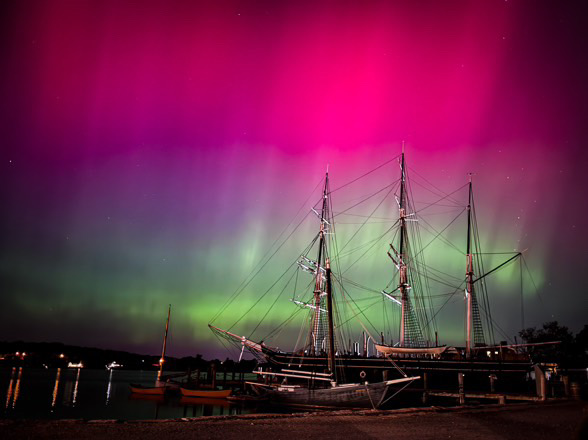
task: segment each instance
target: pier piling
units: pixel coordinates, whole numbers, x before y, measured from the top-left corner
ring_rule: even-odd
[[[495,382],[497,378],[498,377],[494,374],[490,374],[489,376],[490,384],[490,391],[491,393],[495,393]]]
[[[459,405],[464,405],[465,403],[464,381],[464,374],[460,372],[459,374],[458,372],[459,395]]]
[[[547,384],[545,374],[543,371],[538,365],[534,365],[534,369],[536,382],[536,393],[540,400],[544,401],[547,397]]]
[[[211,368],[211,383],[213,391],[215,388],[216,390],[216,364],[214,363],[212,363]]]
[[[424,387],[422,399],[423,404],[427,404],[429,399],[429,395],[428,378],[428,373],[424,371],[423,376],[423,387]]]

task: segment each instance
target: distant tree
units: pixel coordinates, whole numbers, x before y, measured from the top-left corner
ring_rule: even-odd
[[[555,362],[565,368],[582,364],[582,351],[579,349],[578,338],[581,332],[575,337],[567,327],[559,325],[557,321],[543,323],[542,329],[538,329],[533,327],[522,330],[519,334],[525,343],[534,343],[559,342],[556,344],[535,346],[529,347],[529,352],[534,362]],[[587,333],[585,325],[584,332]]]
[[[583,366],[588,366],[588,325],[584,325],[583,329],[576,335],[575,340],[577,348],[583,360]]]

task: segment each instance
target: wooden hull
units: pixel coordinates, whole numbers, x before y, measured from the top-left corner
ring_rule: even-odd
[[[417,348],[401,347],[397,347],[385,345],[375,344],[377,351],[386,355],[421,355],[438,356],[445,352],[448,348],[447,346],[431,347]]]
[[[391,358],[402,370],[416,374],[423,372],[448,371],[460,372],[501,373],[525,374],[532,369],[532,363],[528,360],[520,360],[460,359],[420,357],[416,356],[391,356]],[[264,352],[266,362],[280,368],[298,369],[310,371],[323,371],[329,368],[326,356],[304,356],[292,353],[284,353]],[[358,373],[362,370],[394,370],[394,366],[388,358],[349,356],[337,357],[336,363],[338,367],[353,375],[354,370]]]
[[[227,397],[231,394],[231,390],[193,390],[184,388],[180,388],[181,395],[185,397],[210,398],[218,399],[222,399]]]
[[[457,388],[457,372],[466,374],[467,386],[470,391],[484,391],[489,388],[489,375],[496,375],[499,389],[505,392],[525,393],[527,389],[528,374],[532,369],[532,364],[528,360],[448,359],[443,354],[441,358],[435,359],[424,357],[410,356],[402,357],[390,356],[398,367],[411,376],[419,376],[428,375],[428,386],[433,389],[440,389]],[[390,360],[386,358],[351,356],[338,356],[336,361],[338,374],[350,382],[378,382],[386,379],[392,375],[396,374],[396,369]],[[279,371],[283,369],[322,372],[328,370],[328,360],[326,356],[304,356],[292,353],[265,352],[265,369],[272,371]]]
[[[249,382],[260,394],[269,397],[270,401],[283,405],[331,407],[370,408],[377,409],[385,402],[390,386],[403,383],[407,385],[420,377],[412,377],[382,382],[365,384],[351,384],[325,388],[311,388],[299,386],[267,385]]]
[[[130,384],[131,393],[139,395],[144,395],[163,396],[166,391],[166,386],[147,387],[140,385],[134,384]]]

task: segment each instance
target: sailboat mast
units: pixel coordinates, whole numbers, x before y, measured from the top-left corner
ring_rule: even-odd
[[[320,222],[319,245],[316,269],[316,277],[314,293],[315,311],[312,334],[311,337],[311,354],[316,354],[320,343],[319,339],[320,321],[320,308],[322,289],[322,282],[321,263],[323,256],[323,249],[325,245],[324,226],[327,207],[328,175],[328,170],[325,177],[325,183],[324,187]]]
[[[471,213],[472,191],[472,179],[470,173],[469,178],[469,190],[467,210],[467,216],[468,220],[467,229],[467,242],[466,246],[467,264],[467,270],[466,275],[467,279],[466,290],[466,356],[471,357],[472,337],[472,322],[473,318],[472,311],[473,279],[473,256],[471,252]]]
[[[407,295],[407,269],[404,260],[404,240],[406,231],[405,208],[405,171],[404,146],[401,156],[401,178],[400,189],[399,212],[400,232],[399,253],[398,251],[399,263],[399,288],[401,295],[401,316],[400,339],[400,346],[405,346],[405,336],[407,313],[407,304],[408,300]]]
[[[162,350],[162,354],[159,362],[160,366],[158,377],[159,376],[160,378],[163,370],[163,365],[165,360],[166,348],[167,338],[168,334],[170,317],[171,311],[171,305],[170,303],[168,310],[168,315],[166,323],[165,331]]]

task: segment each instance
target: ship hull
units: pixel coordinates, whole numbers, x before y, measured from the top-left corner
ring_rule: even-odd
[[[418,376],[404,379],[387,381],[375,383],[353,384],[323,388],[315,388],[299,386],[269,385],[250,383],[260,395],[269,397],[270,401],[281,405],[298,406],[333,407],[362,408],[379,408],[386,400],[390,387],[401,382],[411,382],[418,379]]]
[[[131,393],[139,395],[162,396],[168,391],[166,386],[147,387],[137,384],[130,384]]]
[[[528,374],[533,369],[530,360],[500,360],[478,359],[467,360],[461,359],[401,358],[393,358],[393,364],[389,358],[350,356],[337,358],[336,364],[339,377],[343,377],[346,382],[366,381],[375,382],[385,380],[397,371],[396,366],[411,376],[422,376],[427,375],[428,386],[435,389],[451,389],[457,387],[458,373],[465,374],[468,388],[472,390],[485,390],[490,388],[490,375],[495,379],[493,383],[505,391],[526,391]],[[265,358],[267,366],[275,370],[287,369],[323,372],[328,370],[328,361],[326,357],[314,356],[303,356],[285,353],[271,353],[265,352]]]
[[[181,395],[184,397],[205,398],[211,398],[220,399],[227,398],[231,394],[231,390],[204,390],[200,389],[194,390],[192,389],[180,388]]]

